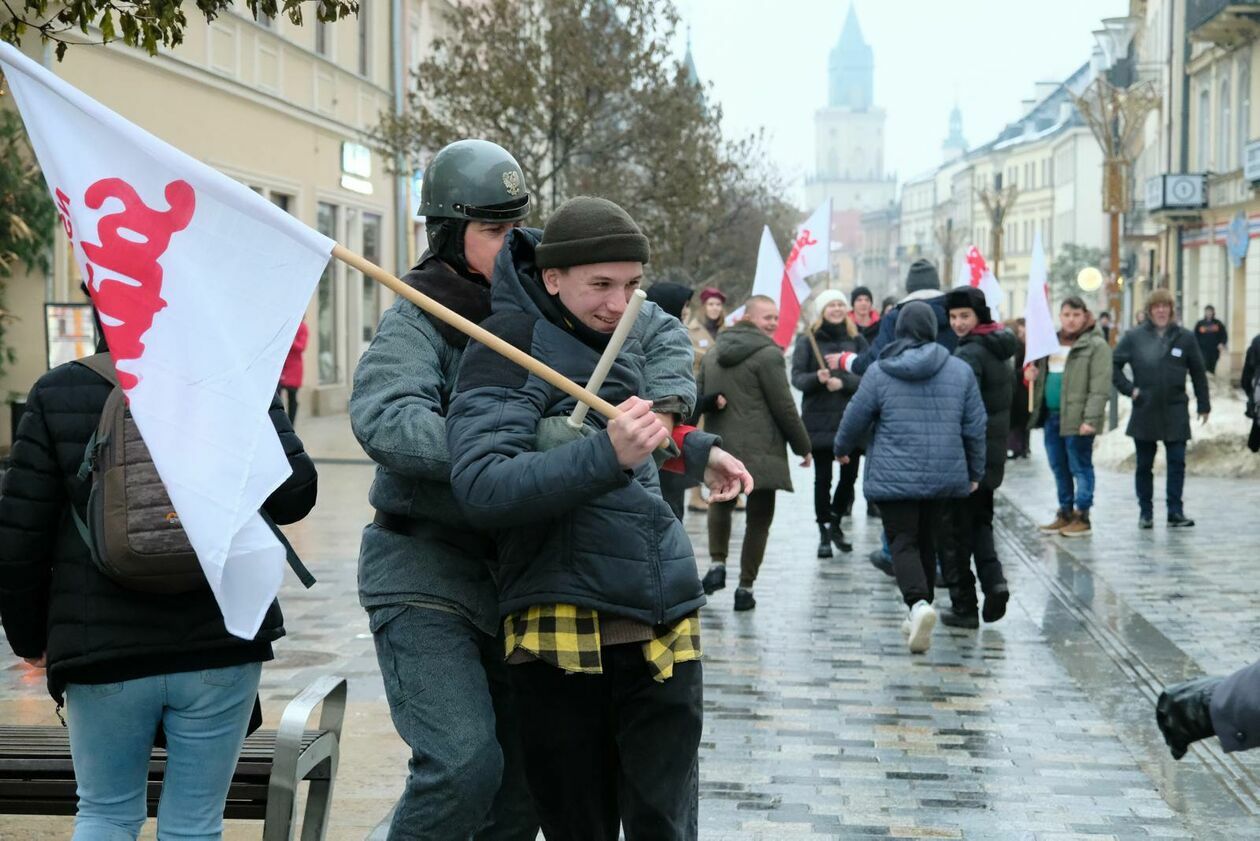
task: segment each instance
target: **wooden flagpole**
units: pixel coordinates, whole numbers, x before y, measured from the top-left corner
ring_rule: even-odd
[[[387,271],[339,244],[334,244],[332,256],[374,280],[417,306],[517,364],[610,420],[618,417],[620,413],[614,406],[526,353],[445,306],[408,285]]]
[[[816,341],[813,330],[807,328],[806,335],[810,345],[819,365],[819,370],[829,370],[825,360]]]

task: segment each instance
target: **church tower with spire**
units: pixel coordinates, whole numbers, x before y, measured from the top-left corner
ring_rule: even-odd
[[[968,145],[963,134],[962,117],[960,109],[956,103],[951,112],[949,120],[949,133],[942,145],[944,160],[947,163],[960,157],[968,152]]]
[[[885,112],[874,104],[874,53],[863,34],[855,6],[850,5],[838,40],[828,56],[828,105],[815,113],[815,172],[806,184],[806,200],[812,208],[828,198],[832,200],[833,218],[886,208],[895,198],[895,180],[884,173]],[[845,225],[836,220],[833,230],[833,242],[837,233],[843,239]]]

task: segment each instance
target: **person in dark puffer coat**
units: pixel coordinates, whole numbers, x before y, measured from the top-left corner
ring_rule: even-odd
[[[101,832],[138,834],[144,820],[149,757],[159,727],[168,741],[169,760],[163,789],[159,832],[211,838],[221,832],[224,801],[256,700],[261,664],[273,658],[272,642],[285,634],[279,603],[272,603],[254,640],[242,640],[228,633],[209,586],[172,596],[125,589],[99,571],[68,515],[72,503],[82,512],[90,488],[85,482],[68,498],[90,437],[94,434],[112,385],[81,364],[65,363],[42,375],[30,392],[0,492],[0,616],[12,651],[32,665],[46,665],[48,689],[60,707],[63,698],[69,709],[70,740],[79,795],[75,837],[102,837]],[[316,503],[317,473],[276,397],[269,413],[293,473],[265,502],[263,509],[279,525],[302,519]]]
[[[657,281],[646,291],[647,300],[657,305],[664,312],[686,325],[689,320],[690,303],[695,291],[681,284],[667,281]],[[699,486],[684,474],[671,471],[660,471],[661,493],[678,519],[683,520],[685,513],[685,497],[687,487]]]
[[[841,524],[843,516],[852,504],[862,451],[856,451],[848,464],[841,467],[840,478],[833,497],[831,487],[834,462],[831,450],[844,410],[860,382],[859,376],[839,370],[839,354],[846,352],[861,353],[866,347],[866,342],[848,312],[848,301],[839,290],[823,290],[814,300],[816,319],[810,329],[827,366],[820,367],[808,335],[798,336],[793,353],[791,375],[793,385],[802,392],[801,416],[810,437],[815,473],[815,512],[820,534],[818,557],[830,559],[832,543],[842,552],[852,552],[852,546],[845,538]]]
[[[965,498],[978,487],[984,475],[986,414],[975,376],[968,366],[936,342],[936,314],[930,305],[916,300],[901,307],[893,343],[884,348],[877,362],[868,369],[857,392],[845,412],[834,445],[835,456],[844,462],[870,434],[864,483],[865,497],[879,502],[890,544],[896,580],[910,612],[903,626],[912,654],[927,651],[937,616],[932,606],[939,510],[944,500]]]
[[[1003,481],[1007,442],[1011,421],[1011,402],[1014,385],[1011,375],[1011,359],[1019,348],[1018,338],[993,320],[982,291],[972,286],[950,291],[946,297],[952,329],[960,341],[955,356],[968,364],[974,373],[987,414],[985,473],[979,487],[966,498],[958,500],[950,513],[953,537],[942,557],[943,573],[951,593],[951,608],[941,615],[942,623],[956,627],[977,628],[980,617],[975,590],[976,579],[971,570],[972,556],[985,598],[983,616],[985,622],[996,622],[1005,615],[1009,592],[993,539],[993,516],[994,494]]]

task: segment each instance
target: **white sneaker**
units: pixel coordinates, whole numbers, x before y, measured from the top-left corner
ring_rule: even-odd
[[[901,622],[901,631],[903,635],[908,638],[911,633],[911,622],[908,616]]]
[[[910,653],[923,653],[929,650],[931,642],[931,635],[937,620],[937,614],[932,605],[920,599],[910,610],[907,621],[910,627],[908,638],[908,645]]]

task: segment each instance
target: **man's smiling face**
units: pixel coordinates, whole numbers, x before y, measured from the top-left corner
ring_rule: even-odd
[[[612,333],[625,312],[629,299],[640,286],[643,278],[643,264],[638,262],[611,262],[576,266],[565,269],[546,269],[542,276],[548,293],[558,296],[562,304],[586,326],[600,333]]]

